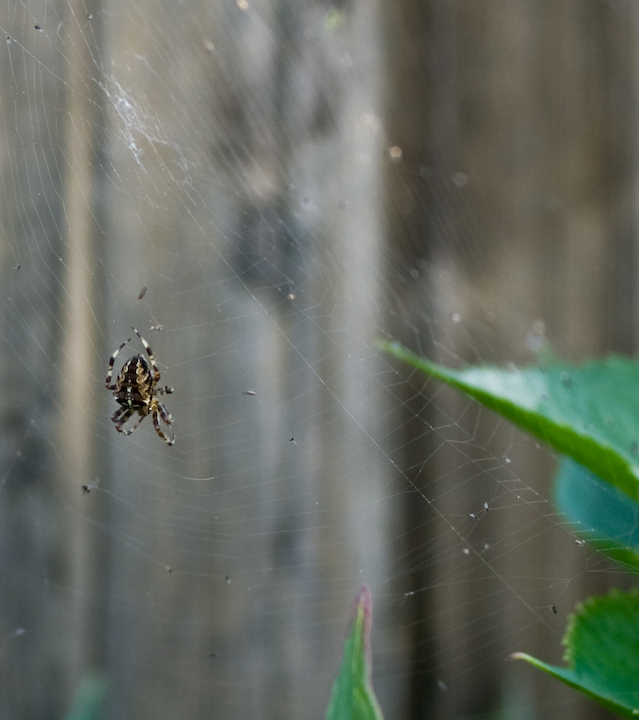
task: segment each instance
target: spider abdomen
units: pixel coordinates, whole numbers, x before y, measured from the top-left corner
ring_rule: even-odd
[[[150,404],[152,382],[151,371],[145,359],[141,355],[137,355],[126,362],[119,375],[117,385],[118,389],[115,395],[117,402],[121,405],[136,410],[146,410]]]

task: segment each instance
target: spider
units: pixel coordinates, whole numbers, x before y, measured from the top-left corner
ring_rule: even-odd
[[[175,436],[169,438],[160,427],[160,418],[168,427],[173,421],[173,417],[156,396],[174,393],[174,388],[169,386],[157,387],[160,377],[160,371],[150,346],[135,328],[132,328],[142,343],[149,357],[152,369],[143,355],[138,354],[129,359],[122,368],[115,383],[111,384],[114,364],[119,353],[130,340],[124,342],[111,354],[106,379],[106,386],[113,394],[120,406],[111,419],[117,431],[128,436],[135,430],[146,416],[151,415],[156,433],[169,445],[175,444]],[[122,429],[126,422],[137,413],[141,418],[129,429]]]

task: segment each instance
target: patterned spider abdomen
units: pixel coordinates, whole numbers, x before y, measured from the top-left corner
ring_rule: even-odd
[[[117,390],[114,394],[118,403],[123,406],[136,410],[141,410],[145,415],[152,398],[152,375],[147,362],[143,356],[135,355],[124,364],[117,381]]]

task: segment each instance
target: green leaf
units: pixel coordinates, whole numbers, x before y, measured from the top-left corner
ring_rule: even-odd
[[[617,562],[637,572],[639,571],[639,504],[571,459],[564,456],[560,462],[559,470],[555,482],[555,503],[559,510],[565,514],[585,540]]]
[[[372,605],[370,592],[367,586],[362,586],[355,601],[353,617],[349,634],[344,643],[343,658],[339,673],[334,683],[329,706],[326,715],[326,720],[383,720],[381,712],[370,681],[371,668],[370,645],[370,636],[372,624]]]
[[[561,453],[569,455],[602,479],[614,485],[634,500],[639,497],[639,364],[636,360],[614,356],[598,361],[590,361],[578,366],[558,362],[549,366],[508,370],[491,366],[452,370],[422,358],[396,343],[382,342],[381,348],[398,358],[462,391],[552,446]]]
[[[549,665],[524,653],[515,653],[510,659],[522,659],[585,694],[622,717],[636,720],[639,715],[639,590],[628,594],[613,589],[607,596],[591,598],[578,606],[575,614],[571,616],[564,640],[567,668]]]

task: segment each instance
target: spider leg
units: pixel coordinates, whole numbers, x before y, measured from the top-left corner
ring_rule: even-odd
[[[123,414],[130,409],[126,407],[125,407],[120,406],[114,413],[111,418],[111,422],[117,423],[120,419],[122,415]]]
[[[157,410],[161,418],[166,425],[171,425],[174,420],[172,415],[161,402],[157,402]]]
[[[141,414],[139,419],[131,428],[127,429],[122,429],[122,427],[126,421],[126,419],[118,425],[116,423],[116,429],[120,432],[126,436],[131,435],[144,419],[145,415]],[[127,420],[132,415],[134,411],[127,408]]]
[[[106,385],[107,389],[111,390],[115,390],[116,386],[110,384],[112,377],[114,364],[115,360],[120,352],[129,341],[130,343],[130,338],[128,340],[122,343],[113,353],[110,358],[109,363],[108,370],[106,378]]]
[[[123,432],[122,427],[128,420],[134,412],[131,408],[125,407],[120,407],[113,415],[111,419],[114,423],[117,431],[119,432]]]
[[[154,373],[153,382],[154,384],[158,382],[160,378],[160,370],[157,364],[152,350],[148,343],[139,333],[136,328],[132,327],[133,330],[138,337],[142,343],[147,353],[152,364],[153,369]]]
[[[174,433],[171,439],[164,433],[159,424],[159,415],[161,415],[163,420],[168,424],[167,419],[173,420],[172,418],[160,404],[152,411],[153,425],[158,435],[170,446],[174,444],[176,439]]]

